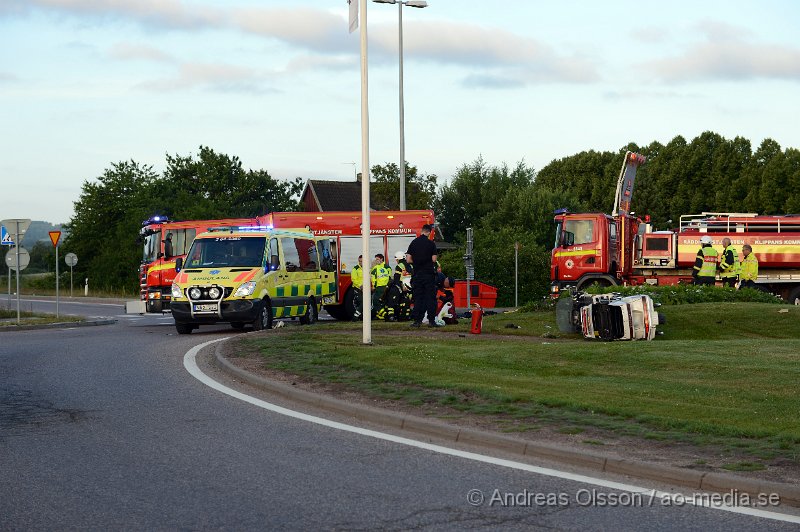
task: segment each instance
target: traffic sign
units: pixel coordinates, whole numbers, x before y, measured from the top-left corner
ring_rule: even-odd
[[[14,246],[13,236],[6,230],[5,226],[0,226],[0,240],[2,241],[2,245],[9,245]]]
[[[0,221],[0,225],[2,225],[12,234],[19,234],[21,237],[26,232],[31,222],[31,219],[7,219]]]
[[[17,248],[13,247],[6,253],[5,262],[10,269],[16,271],[17,269],[16,262],[17,264]],[[30,261],[30,255],[26,249],[19,247],[19,271],[24,270],[28,265]]]
[[[57,247],[61,236],[61,231],[51,231],[48,233],[51,241],[54,247]]]
[[[71,267],[75,266],[77,264],[78,260],[77,256],[73,253],[67,253],[64,259],[66,264]]]

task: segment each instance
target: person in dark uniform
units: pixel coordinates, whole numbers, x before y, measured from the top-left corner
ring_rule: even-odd
[[[435,268],[438,252],[435,244],[431,239],[432,226],[426,223],[421,230],[421,234],[411,242],[406,253],[406,259],[413,267],[411,283],[413,305],[411,326],[420,327],[426,315],[430,327],[438,327],[435,320],[436,312],[436,288],[437,273]]]

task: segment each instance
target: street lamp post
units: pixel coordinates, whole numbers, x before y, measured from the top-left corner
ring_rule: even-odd
[[[399,22],[399,116],[400,138],[400,163],[399,167],[400,197],[400,210],[406,210],[406,189],[405,166],[405,148],[404,125],[403,64],[403,42],[402,9],[403,6],[419,8],[424,8],[428,6],[427,1],[409,0],[372,0],[377,3],[394,4],[398,4]]]

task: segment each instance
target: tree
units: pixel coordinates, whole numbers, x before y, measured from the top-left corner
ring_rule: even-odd
[[[441,188],[437,197],[435,209],[440,231],[446,240],[452,239],[458,234],[462,234],[467,227],[477,226],[482,218],[494,210],[509,190],[527,186],[533,182],[534,170],[520,161],[512,171],[504,164],[498,167],[491,167],[480,157],[469,165],[465,164],[458,169],[452,181]]]
[[[210,148],[201,146],[198,156],[167,156],[167,169],[161,177],[155,174],[151,166],[141,165],[133,161],[113,163],[96,182],[84,181],[80,198],[75,204],[75,213],[67,228],[70,232],[64,246],[64,253],[71,251],[79,255],[77,273],[89,277],[94,286],[103,289],[135,291],[138,287],[137,271],[141,260],[141,245],[137,240],[142,221],[157,213],[184,220],[253,217],[273,211],[296,210],[302,186],[301,179],[281,182],[273,179],[266,170],[245,170],[239,158],[217,153]]]
[[[274,179],[264,170],[245,170],[239,158],[217,153],[210,148],[201,146],[197,158],[191,156],[167,155],[167,168],[162,179],[156,184],[154,198],[159,198],[162,205],[160,211],[176,219],[215,219],[233,217],[252,217],[275,211],[292,211],[297,209],[297,197],[303,189],[303,182],[299,177],[291,181],[280,182]]]
[[[85,181],[72,218],[65,228],[70,232],[64,244],[63,253],[74,252],[79,258],[77,273],[88,277],[97,287],[105,289],[117,289],[124,288],[132,290],[138,285],[137,266],[141,258],[141,249],[137,239],[141,222],[148,217],[150,210],[149,193],[157,177],[151,166],[130,161],[112,164],[96,182]]]
[[[372,166],[371,171],[370,195],[373,208],[379,210],[399,210],[399,166],[395,163],[388,163],[382,166],[378,165]],[[435,174],[420,174],[416,166],[411,166],[406,162],[405,172],[406,184],[406,208],[410,210],[417,209],[432,209],[435,199],[437,178]]]

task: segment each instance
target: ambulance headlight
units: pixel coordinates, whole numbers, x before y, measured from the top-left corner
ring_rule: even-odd
[[[171,289],[172,299],[184,297],[183,296],[181,289],[179,285],[175,283],[174,282],[171,286]]]
[[[256,282],[250,281],[242,284],[236,291],[234,295],[236,297],[243,297],[252,295],[255,290],[256,286]]]
[[[210,299],[219,299],[221,295],[221,289],[215,286],[213,287],[212,287],[208,290],[208,294]]]
[[[197,287],[193,287],[189,289],[188,294],[189,298],[193,300],[197,300],[201,298],[202,293],[200,289]]]

